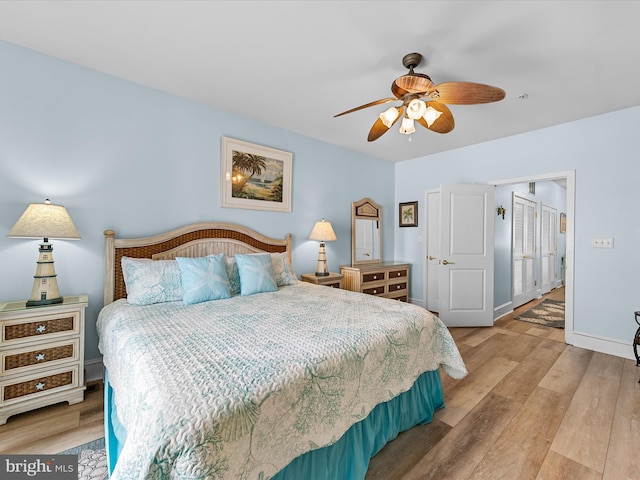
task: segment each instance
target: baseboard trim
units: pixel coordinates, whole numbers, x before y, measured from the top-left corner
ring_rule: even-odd
[[[510,301],[494,308],[494,322],[506,315],[513,312],[514,311],[513,307],[513,303],[514,302]]]
[[[90,382],[94,381],[103,380],[103,365],[102,358],[97,358],[95,359],[85,360],[85,382]]]
[[[633,353],[633,347],[631,343],[622,342],[618,340],[601,337],[598,337],[581,332],[575,332],[568,334],[565,339],[567,343],[573,346],[590,350],[635,361],[635,357]]]

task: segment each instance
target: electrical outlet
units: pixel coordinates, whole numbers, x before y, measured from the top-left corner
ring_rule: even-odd
[[[598,238],[592,238],[592,247],[595,248],[607,248],[611,249],[614,248],[614,242],[613,237],[600,237]]]

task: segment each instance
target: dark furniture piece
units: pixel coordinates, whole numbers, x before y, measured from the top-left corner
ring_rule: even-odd
[[[639,327],[636,332],[633,344],[635,357],[636,357],[636,366],[640,366],[640,357],[638,352],[638,348],[640,344],[640,311],[636,311],[635,314],[635,320]],[[640,379],[639,382],[640,384]]]

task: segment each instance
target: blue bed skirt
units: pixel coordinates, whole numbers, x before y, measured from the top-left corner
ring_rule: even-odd
[[[361,480],[365,477],[370,458],[380,451],[384,445],[396,437],[399,433],[416,425],[429,423],[437,409],[444,407],[444,401],[440,374],[437,370],[424,373],[417,379],[412,388],[389,401],[376,406],[365,419],[355,424],[334,444],[307,453],[298,457],[272,478],[276,480],[298,480],[302,478],[312,478],[316,480]],[[113,402],[113,393],[105,371],[105,443],[107,451],[109,474],[112,473],[127,435],[124,429],[119,423]]]

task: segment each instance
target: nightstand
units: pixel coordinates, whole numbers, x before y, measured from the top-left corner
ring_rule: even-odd
[[[73,404],[84,401],[84,313],[88,303],[88,295],[64,297],[62,303],[35,307],[26,307],[26,301],[0,303],[0,425],[5,424],[9,416],[64,401]]]
[[[343,274],[333,273],[330,272],[328,276],[317,276],[313,273],[301,274],[301,280],[305,282],[326,286],[334,288],[342,288],[342,284]]]

